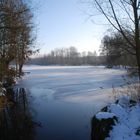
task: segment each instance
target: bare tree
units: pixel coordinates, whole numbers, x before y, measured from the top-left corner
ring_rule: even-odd
[[[105,56],[106,60],[107,67],[110,66],[119,66],[121,65],[125,67],[128,66],[134,66],[138,65],[136,63],[135,55],[132,55],[136,52],[133,50],[129,50],[129,52],[125,49],[129,44],[127,42],[119,32],[115,32],[115,33],[109,35],[105,35],[103,39],[102,40],[101,50],[101,54]]]
[[[26,0],[0,0],[0,68],[1,68],[0,72],[1,78],[0,77],[1,82],[4,76],[8,76],[7,74],[10,69],[9,64],[11,63],[9,62],[15,61],[16,63],[16,69],[15,73],[21,74],[23,64],[28,57],[28,56],[32,54],[33,51],[31,45],[34,39],[33,38],[32,33],[33,25],[32,20],[32,16],[33,16],[30,8],[26,2],[24,1]]]
[[[137,62],[138,67],[139,79],[140,77],[140,27],[139,23],[140,19],[140,0],[94,0],[91,1],[95,3],[97,9],[101,12],[112,26],[119,32],[120,32],[129,45],[128,44],[126,49],[129,53],[129,50],[135,50],[134,54],[135,54]],[[128,36],[128,32],[125,32],[127,31],[131,32],[131,40],[130,37],[130,33]]]

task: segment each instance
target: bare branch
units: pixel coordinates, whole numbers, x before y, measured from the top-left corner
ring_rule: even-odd
[[[123,36],[134,49],[137,47],[129,40],[125,34],[123,29],[119,22],[117,17],[112,3],[111,0],[109,0],[109,2],[111,7],[112,13],[113,11],[114,18],[119,28],[119,33],[120,31]]]
[[[134,18],[133,20],[130,14],[130,11],[127,10],[126,6],[125,6],[123,1],[121,0],[120,1],[124,9],[130,20],[134,23]]]

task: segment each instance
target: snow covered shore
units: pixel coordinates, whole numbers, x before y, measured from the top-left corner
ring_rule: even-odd
[[[112,124],[110,128],[111,128],[109,132],[108,137],[105,138],[105,140],[140,140],[140,104],[132,100],[131,99],[129,96],[122,96],[122,97],[118,99],[116,103],[111,104],[107,106],[104,112],[100,112],[95,115],[96,120],[99,120],[101,123],[102,119],[103,121],[111,119],[113,120],[114,118],[112,117],[116,117],[117,119],[112,122],[116,122],[113,124]],[[101,129],[99,128],[98,128],[99,130]],[[94,125],[93,127],[95,127]],[[103,127],[105,127],[104,125]]]

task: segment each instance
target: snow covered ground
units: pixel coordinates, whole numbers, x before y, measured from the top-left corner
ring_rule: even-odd
[[[123,76],[126,75],[126,71],[117,69],[107,69],[102,66],[94,67],[96,66],[25,66],[24,71],[29,73],[24,76],[23,80],[20,81],[20,86],[25,87],[29,92],[31,96],[31,105],[33,109],[34,115],[35,120],[39,120],[43,125],[42,129],[38,127],[36,140],[55,140],[59,139],[64,140],[90,140],[90,122],[92,117],[104,106],[112,101],[112,87],[119,87],[126,84],[124,80],[123,81]]]
[[[131,107],[130,104],[130,99],[132,99],[127,97],[129,96],[122,96],[119,100],[118,104],[112,104],[108,107],[109,109],[108,118],[112,114],[118,118],[118,121],[114,127],[113,125],[113,128],[110,133],[110,137],[106,138],[106,140],[140,140],[140,106],[137,102],[134,106],[134,103]],[[102,115],[102,118],[107,118],[106,115]]]

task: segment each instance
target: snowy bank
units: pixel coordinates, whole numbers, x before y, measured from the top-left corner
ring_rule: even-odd
[[[92,122],[92,139],[95,140],[140,140],[140,104],[132,100],[131,99],[130,97],[126,96],[122,96],[121,98],[116,101],[116,103],[112,104],[109,105],[102,109],[101,112],[98,113],[93,117]]]

